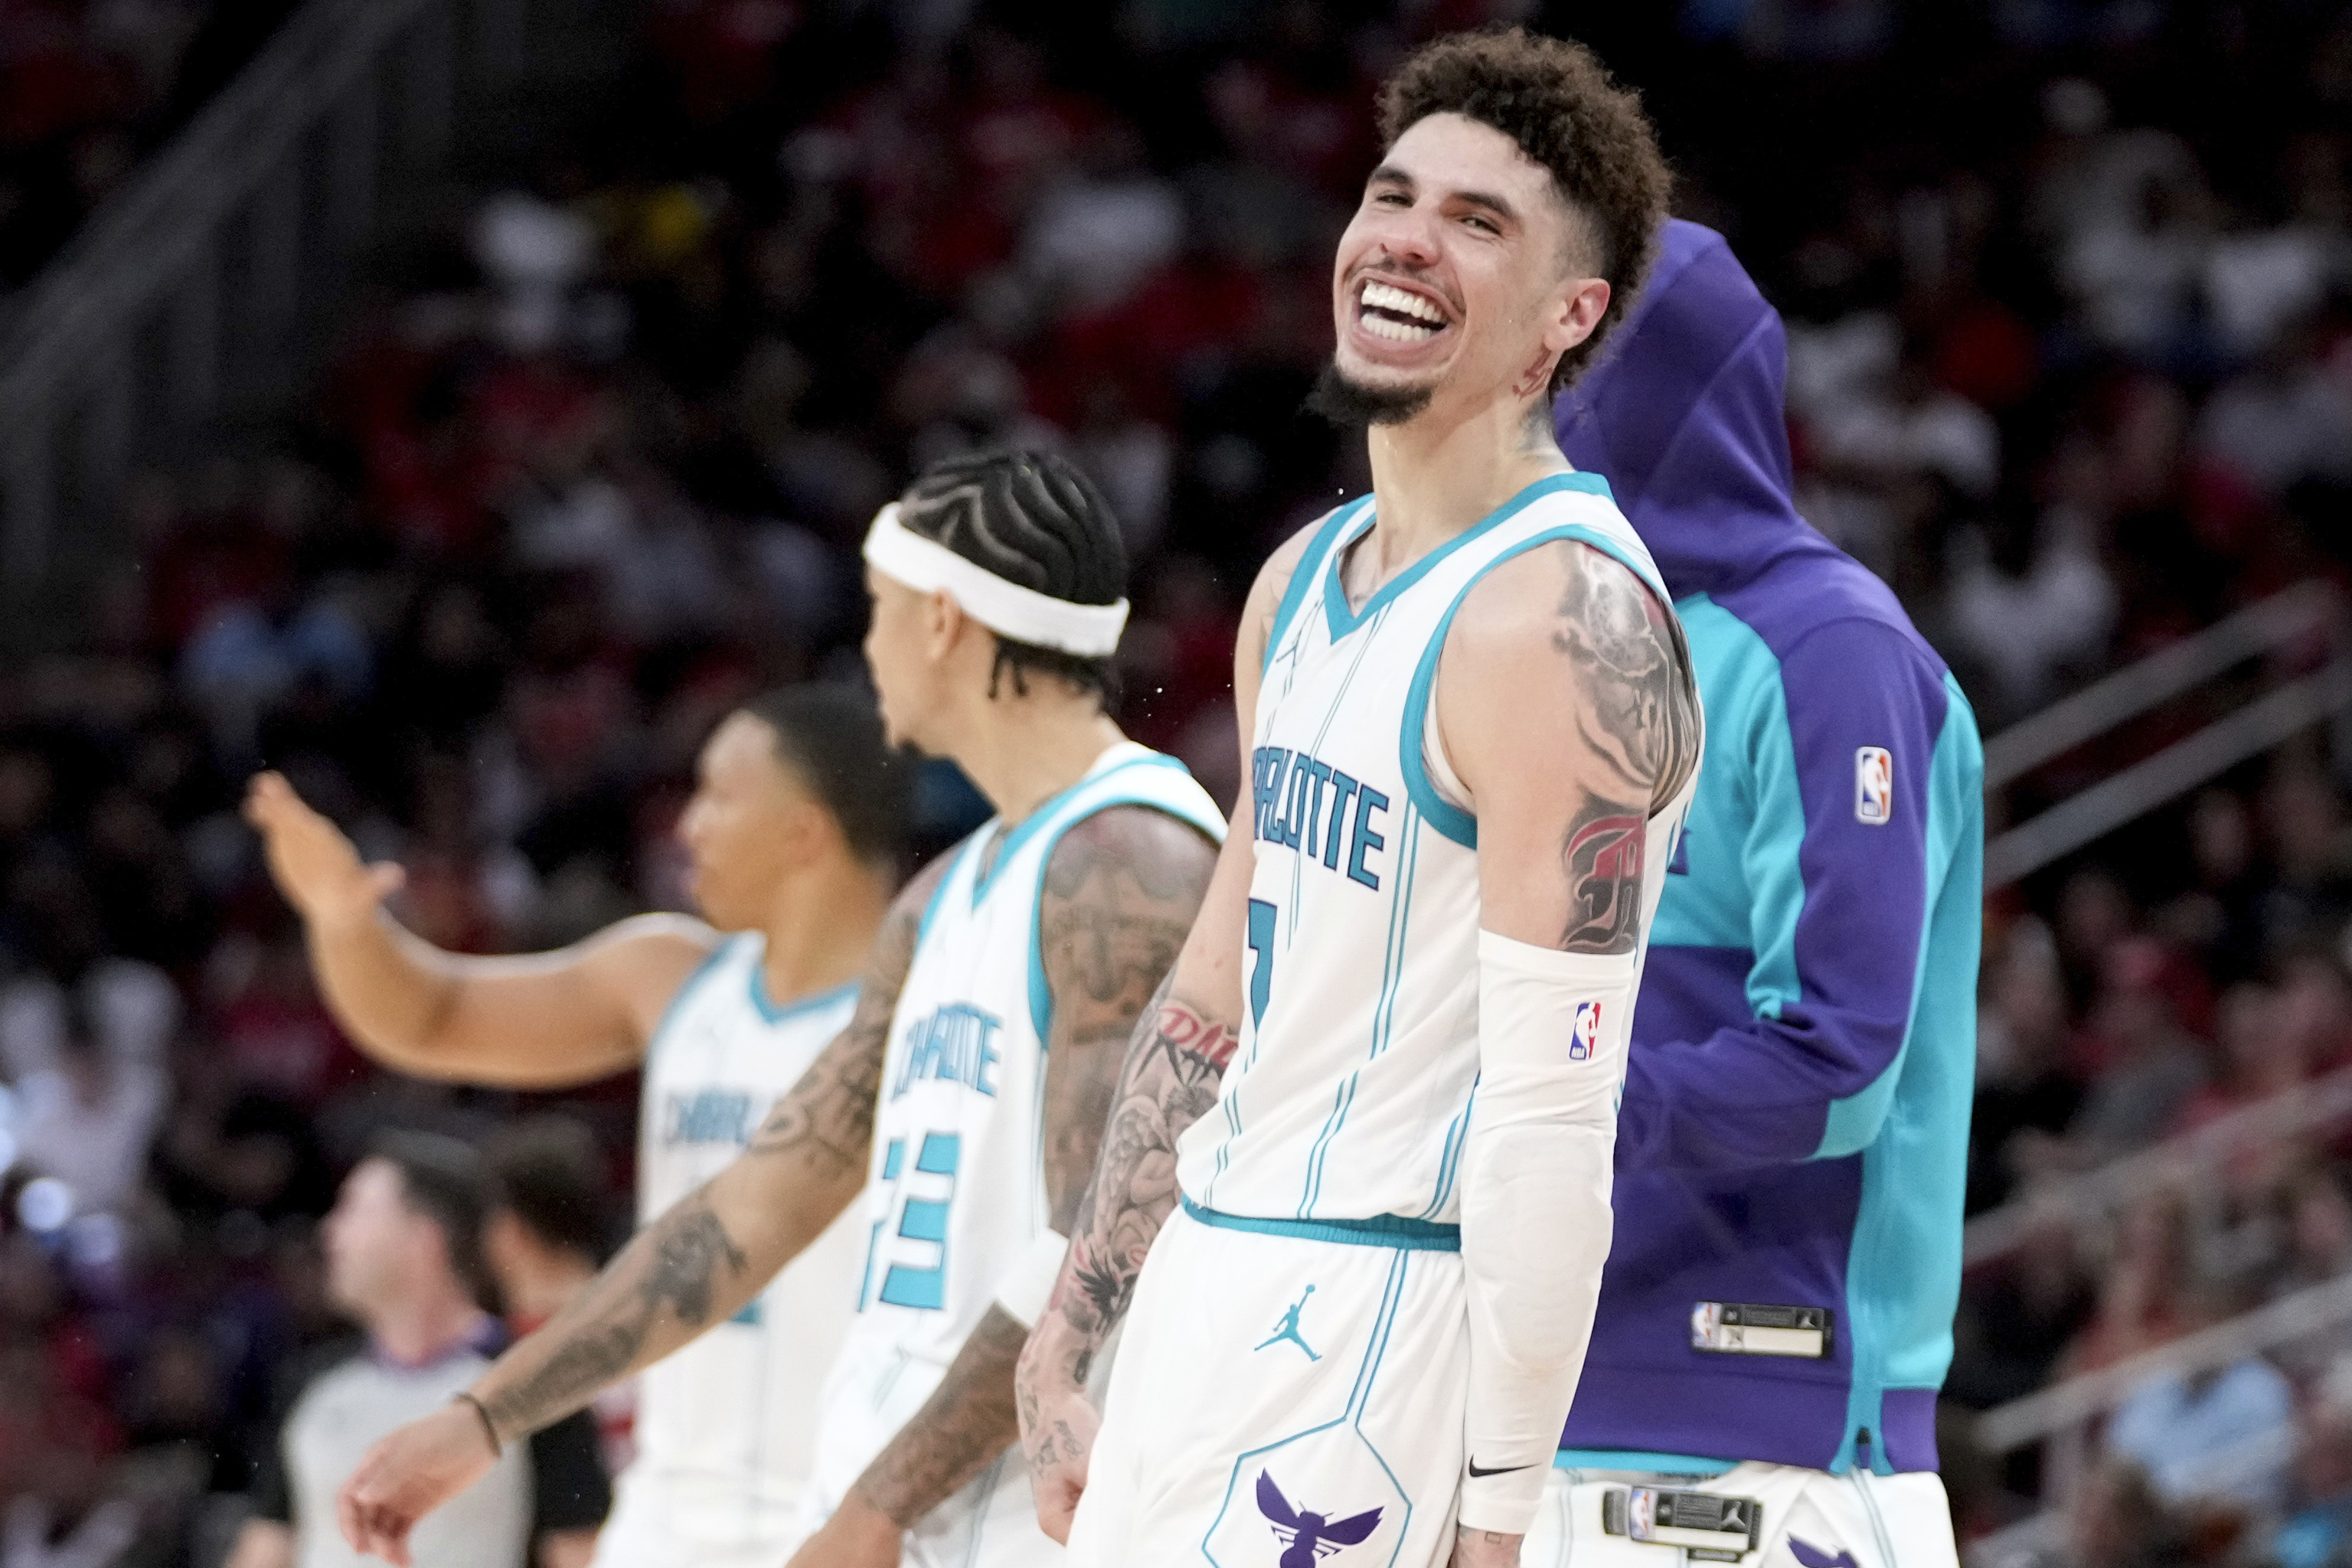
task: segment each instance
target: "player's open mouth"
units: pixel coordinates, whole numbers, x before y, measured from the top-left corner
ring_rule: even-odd
[[[1406,344],[1426,342],[1449,326],[1444,310],[1425,297],[1372,277],[1363,281],[1359,295],[1359,320],[1364,330],[1375,336]]]

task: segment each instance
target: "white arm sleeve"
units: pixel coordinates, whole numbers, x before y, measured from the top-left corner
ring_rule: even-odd
[[[1470,1367],[1460,1520],[1465,1528],[1523,1535],[1533,1521],[1580,1373],[1612,1236],[1611,1198],[1615,1124],[1640,956],[1562,953],[1480,931],[1480,1077],[1473,1101],[1462,1176],[1462,1239],[1468,1302]]]

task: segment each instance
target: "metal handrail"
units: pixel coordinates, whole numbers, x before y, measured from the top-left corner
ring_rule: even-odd
[[[1985,847],[1985,886],[1990,890],[2007,886],[2315,724],[2352,710],[2352,657],[2343,658],[2221,719],[2168,748],[1994,837]]]
[[[295,141],[342,96],[359,72],[378,59],[382,44],[431,0],[312,0],[121,194],[110,202],[22,293],[0,341],[0,420],[23,417],[52,380],[85,360],[90,349],[121,334],[122,315],[155,299],[218,223],[270,174]]]
[[[2117,1208],[2159,1186],[2217,1166],[2245,1150],[2286,1139],[2352,1117],[2352,1068],[2346,1068],[2229,1112],[2204,1126],[2084,1173],[2050,1183],[1969,1221],[1963,1235],[1963,1267],[1976,1268],[2014,1251],[2032,1235],[2056,1222],[2072,1226]]]
[[[2076,1427],[2117,1407],[2151,1379],[2168,1374],[2186,1375],[2227,1366],[2241,1360],[2352,1321],[2352,1271],[2287,1295],[2253,1310],[2095,1371],[2021,1397],[1985,1412],[1976,1422],[1976,1439],[1996,1456]]]
[[[2047,762],[2255,656],[2325,624],[2338,605],[2335,591],[2325,583],[2308,581],[2238,611],[2195,634],[2147,657],[2002,731],[1985,743],[1985,788],[1999,790]]]
[[[358,244],[375,226],[385,172],[437,165],[450,148],[459,80],[496,85],[522,63],[522,0],[309,0],[177,137],[144,166],[9,305],[0,324],[0,569],[20,600],[43,582],[70,495],[81,512],[105,516],[140,445],[205,426],[226,402],[231,369],[242,365],[267,398],[291,393],[299,365],[287,331],[300,324],[303,305],[340,289]],[[223,261],[233,253],[246,257],[242,289],[228,295]],[[150,386],[162,393],[160,418],[143,418],[141,399]],[[323,199],[313,200],[314,163],[323,166]]]

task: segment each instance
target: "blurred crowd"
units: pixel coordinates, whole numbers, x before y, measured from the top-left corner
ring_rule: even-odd
[[[1121,721],[1230,798],[1238,771],[1226,689],[1238,599],[1270,546],[1365,481],[1360,452],[1299,409],[1329,342],[1328,253],[1370,160],[1372,85],[1421,37],[1537,11],[1504,1],[1138,0],[1087,16],[947,1],[663,0],[647,7],[624,115],[586,105],[563,156],[481,196],[420,270],[357,304],[315,394],[268,443],[138,481],[126,505],[136,554],[103,589],[83,646],[0,675],[0,1568],[215,1563],[268,1427],[277,1372],[332,1331],[313,1237],[338,1176],[386,1123],[479,1135],[517,1097],[418,1084],[370,1069],[335,1030],[235,805],[246,774],[268,763],[409,874],[400,916],[443,947],[479,952],[560,944],[631,910],[681,902],[671,827],[704,730],[741,695],[782,679],[855,671],[863,612],[856,545],[872,511],[929,458],[983,441],[1054,447],[1089,467],[1119,512],[1135,565]],[[1888,580],[1961,676],[1989,732],[2280,587],[2352,569],[2352,10],[2324,0],[1694,0],[1638,17],[1557,16],[1645,90],[1678,171],[1678,211],[1723,229],[1790,321],[1789,418],[1805,514]],[[2343,752],[2299,742],[1990,903],[1970,1208],[1979,1212],[2352,1068],[2352,853]],[[1975,1447],[1965,1414],[2105,1367],[2352,1268],[2352,1138],[2331,1125],[2042,1234],[1967,1277],[1946,1454],[1964,1530],[1983,1535],[2033,1511],[2050,1467]],[[2352,1563],[2352,1330],[2146,1385],[2107,1421],[2074,1492],[2077,1562]],[[94,200],[99,143],[139,144],[203,8],[0,0],[0,237],[16,258],[40,168]],[[177,19],[152,75],[108,65],[37,125],[13,86],[47,41],[104,65],[130,17]],[[2021,814],[2185,731],[2193,709],[2175,709],[2023,781],[1996,805]],[[568,1097],[625,1181],[633,1084]],[[943,771],[920,801],[927,843],[949,843],[982,808]]]

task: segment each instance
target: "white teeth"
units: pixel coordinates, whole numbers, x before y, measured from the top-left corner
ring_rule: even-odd
[[[1360,299],[1362,304],[1407,314],[1439,326],[1444,324],[1444,314],[1438,308],[1420,296],[1381,282],[1375,279],[1365,281]]]
[[[1374,335],[1401,342],[1421,342],[1433,336],[1438,329],[1433,326],[1406,323],[1367,313],[1360,318],[1364,328]]]

